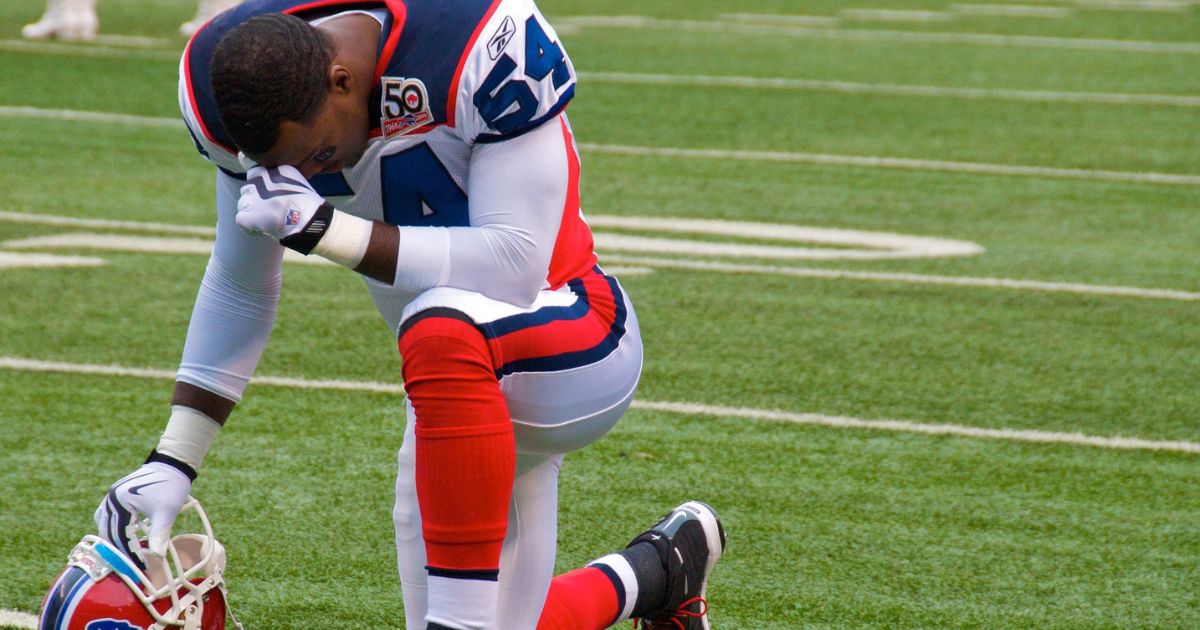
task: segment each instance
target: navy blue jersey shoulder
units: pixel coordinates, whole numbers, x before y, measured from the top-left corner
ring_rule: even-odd
[[[430,109],[435,123],[445,123],[450,115],[447,109],[451,88],[454,84],[459,63],[479,25],[487,16],[494,0],[406,0],[407,13],[399,41],[384,71],[385,76],[420,79],[428,90]],[[372,98],[372,104],[378,104],[379,98]]]
[[[387,8],[386,0],[247,0],[235,8],[220,15],[195,34],[190,43],[187,52],[187,78],[196,116],[201,119],[209,138],[233,152],[237,152],[233,141],[220,122],[211,85],[211,60],[218,42],[232,29],[255,16],[271,13],[291,13],[306,18],[315,18],[324,14],[361,8],[370,9]]]

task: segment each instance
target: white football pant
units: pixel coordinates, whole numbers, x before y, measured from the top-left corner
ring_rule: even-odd
[[[637,320],[627,296],[623,296],[626,314],[625,332],[614,352],[594,363],[557,372],[519,372],[501,377],[500,383],[514,423],[517,463],[507,531],[500,560],[497,628],[504,630],[534,630],[553,576],[557,533],[557,478],[565,453],[583,447],[605,434],[617,422],[632,401],[642,366],[642,347]],[[407,628],[424,629],[427,606],[426,559],[416,492],[414,410],[406,401],[407,425],[399,453],[394,516],[399,570],[403,592]],[[445,307],[463,311],[479,325],[511,315],[564,306],[576,298],[566,287],[557,291],[543,291],[530,309],[522,309],[469,292],[440,287],[425,292],[405,309],[405,319],[426,308]]]

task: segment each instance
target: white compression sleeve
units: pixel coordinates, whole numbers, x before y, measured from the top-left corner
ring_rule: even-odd
[[[193,309],[177,379],[215,393],[232,401],[239,401],[264,349],[273,326],[282,282],[281,263],[284,248],[271,238],[247,235],[234,222],[240,186],[239,180],[217,172],[217,205],[218,215],[217,238]]]
[[[489,297],[514,304],[530,304],[543,286],[558,233],[569,185],[568,151],[574,151],[566,142],[559,122],[556,118],[519,137],[499,143],[475,145],[467,180],[471,227],[401,227],[395,286],[415,292],[438,286],[449,286],[481,293]]]

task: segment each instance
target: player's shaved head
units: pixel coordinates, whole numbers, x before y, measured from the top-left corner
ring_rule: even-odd
[[[261,154],[272,148],[279,139],[281,122],[310,122],[323,104],[329,91],[328,73],[333,57],[332,44],[324,34],[297,17],[275,13],[254,17],[234,28],[222,38],[215,49],[212,62],[211,81],[217,107],[223,126],[240,149],[251,156]]]

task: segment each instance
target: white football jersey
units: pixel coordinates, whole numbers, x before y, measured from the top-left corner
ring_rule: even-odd
[[[554,31],[531,0],[382,0],[371,2],[353,1],[354,9],[373,5],[386,10],[370,105],[372,128],[368,150],[358,164],[339,173],[314,176],[310,183],[340,211],[402,227],[402,239],[407,228],[473,226],[467,192],[470,161],[475,146],[513,139],[559,116],[574,94],[576,79],[574,68]],[[348,0],[250,0],[203,27],[189,43],[181,62],[180,99],[182,114],[199,152],[230,176],[244,177],[245,166],[239,161],[236,147],[221,125],[209,83],[210,60],[218,40],[232,28],[253,16],[276,11],[313,19],[336,13]],[[580,214],[576,192],[574,209],[564,209],[545,285],[554,288],[590,270],[595,263],[591,234]],[[577,191],[577,155],[569,187]]]

